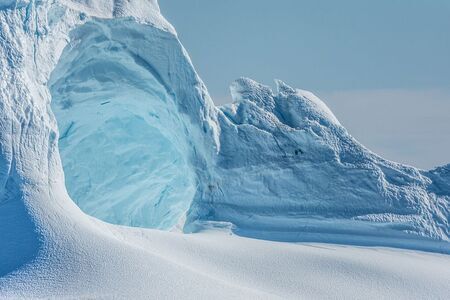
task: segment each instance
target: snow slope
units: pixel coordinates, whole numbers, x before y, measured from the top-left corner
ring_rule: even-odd
[[[448,292],[448,255],[393,250],[330,246],[330,250],[301,245],[254,240],[221,234],[202,233],[191,235],[117,226],[126,225],[196,232],[221,227],[239,235],[272,240],[330,242],[349,244],[392,246],[449,253],[449,204],[448,167],[425,171],[387,161],[370,152],[354,140],[339,123],[323,102],[308,92],[293,89],[279,81],[277,92],[246,78],[236,81],[231,89],[235,103],[226,107],[215,107],[170,24],[162,17],[155,0],[105,0],[21,1],[0,0],[0,230],[0,296],[149,297],[237,297],[354,296],[396,295],[406,298],[411,295],[444,297]],[[105,224],[97,218],[117,225]]]
[[[446,255],[381,248],[361,248],[328,244],[302,244],[280,243],[242,238],[222,232],[207,232],[190,235],[142,229],[121,228],[103,224],[95,224],[104,230],[99,239],[77,245],[77,251],[66,252],[63,264],[53,257],[4,278],[0,280],[0,290],[3,296],[19,297],[67,297],[137,299],[297,299],[446,299],[450,291],[450,257]],[[77,242],[86,238],[80,235]]]

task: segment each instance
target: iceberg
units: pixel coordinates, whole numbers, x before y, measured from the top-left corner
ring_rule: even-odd
[[[231,86],[232,104],[216,107],[195,70],[173,27],[164,19],[155,0],[70,0],[54,1],[0,0],[0,7],[0,237],[0,292],[13,297],[75,297],[110,297],[106,291],[143,298],[148,282],[156,282],[155,297],[167,295],[172,289],[171,281],[185,274],[177,292],[180,297],[200,285],[206,290],[192,293],[192,298],[213,296],[219,291],[226,297],[296,296],[292,290],[258,292],[214,270],[228,266],[212,259],[225,254],[215,235],[206,243],[210,230],[246,237],[285,242],[313,242],[395,247],[449,253],[450,165],[427,171],[385,160],[358,143],[346,130],[322,101],[309,92],[293,88],[277,79],[277,91],[247,78],[237,79]],[[251,249],[266,249],[254,260],[260,269],[266,255],[280,255],[288,250],[290,259],[272,268],[287,268],[297,255],[315,256],[304,248],[293,250],[290,245],[224,236],[234,256],[228,258],[238,265],[248,262],[238,248],[245,244]],[[444,267],[448,261],[437,254],[422,254]],[[408,277],[418,290],[430,283]],[[210,249],[208,264],[198,257]],[[435,267],[423,266],[423,274],[432,274]],[[151,228],[198,234],[163,232],[143,228]],[[179,261],[184,254],[180,249],[186,249],[187,260]],[[335,268],[343,267],[335,256]],[[382,273],[390,270],[388,265],[383,265]],[[292,268],[303,266],[297,261]],[[355,262],[348,256],[348,265]]]
[[[423,237],[446,241],[449,237],[449,212],[448,183],[448,169],[444,167],[428,172],[385,160],[358,143],[346,130],[322,101],[310,92],[291,88],[280,80],[276,81],[278,90],[274,92],[268,87],[242,77],[231,85],[231,93],[235,103],[218,108],[221,147],[216,159],[215,180],[210,189],[210,195],[192,203],[186,228],[195,231],[196,225],[208,221],[223,221],[233,223],[235,233],[246,236],[285,241],[323,241],[369,245],[385,245],[423,249],[431,245],[424,242]]]

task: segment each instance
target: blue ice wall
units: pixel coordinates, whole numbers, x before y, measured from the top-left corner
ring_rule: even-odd
[[[71,197],[84,212],[110,223],[134,226],[167,229],[175,225],[189,207],[196,191],[196,179],[190,161],[192,149],[188,141],[186,122],[174,100],[174,95],[146,55],[158,61],[161,53],[149,47],[139,47],[140,40],[144,40],[145,30],[138,31],[123,25],[119,31],[114,28],[117,23],[110,21],[92,21],[72,32],[70,45],[66,47],[50,81],[52,100],[52,109],[57,119],[60,134],[59,147],[64,169],[66,185]],[[150,33],[158,29],[146,26]],[[153,36],[154,44],[158,45],[158,39]]]

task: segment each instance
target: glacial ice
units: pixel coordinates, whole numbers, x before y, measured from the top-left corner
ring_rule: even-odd
[[[88,23],[71,32],[71,44],[63,53],[49,83],[52,99],[52,109],[57,119],[60,131],[59,148],[63,160],[66,184],[69,194],[83,211],[110,223],[153,228],[170,229],[188,209],[194,196],[196,188],[196,178],[190,159],[194,150],[188,140],[188,126],[175,103],[173,91],[167,87],[158,73],[147,59],[141,47],[157,57],[165,54],[154,45],[145,45],[141,36],[152,29],[142,29],[132,23],[128,26],[122,22],[96,20]],[[161,39],[171,39],[166,33],[151,33]]]
[[[309,92],[293,89],[279,80],[277,91],[243,77],[232,84],[233,104],[215,107],[174,30],[160,14],[156,1],[141,0],[119,1],[64,0],[60,1],[0,2],[0,177],[0,233],[9,240],[0,249],[0,276],[31,263],[58,265],[62,261],[70,261],[75,267],[82,254],[93,260],[115,250],[126,251],[117,228],[100,222],[95,218],[115,224],[166,229],[177,227],[186,232],[196,232],[212,226],[227,224],[239,235],[285,241],[316,241],[404,247],[449,253],[449,203],[450,195],[448,166],[426,171],[384,160],[361,145],[351,137],[322,101]]]
[[[322,101],[309,92],[291,88],[281,81],[277,81],[278,90],[274,92],[269,88],[244,77],[232,83],[231,92],[235,103],[221,107],[218,116],[221,131],[220,140],[221,147],[215,168],[216,180],[208,196],[192,204],[185,230],[194,231],[208,221],[230,222],[235,227],[234,232],[246,236],[285,241],[323,241],[369,245],[385,245],[423,249],[428,248],[441,249],[442,245],[432,245],[424,243],[421,237],[430,237],[440,240],[449,240],[449,188],[440,183],[444,171],[434,171],[435,178],[423,171],[384,160],[365,148],[352,138]],[[442,188],[435,190],[437,185]]]

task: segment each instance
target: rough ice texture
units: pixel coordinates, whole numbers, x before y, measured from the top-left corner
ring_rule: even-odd
[[[327,241],[373,245],[379,244],[419,248],[425,247],[419,237],[426,237],[449,241],[449,209],[448,186],[448,171],[444,168],[426,172],[410,167],[384,160],[365,148],[352,138],[322,101],[309,92],[294,89],[277,80],[278,90],[274,93],[270,88],[243,77],[232,84],[231,91],[235,103],[221,107],[218,116],[221,131],[220,140],[221,146],[214,171],[216,181],[210,186],[209,195],[192,204],[186,228],[194,230],[205,221],[227,221],[235,225],[235,232],[247,236],[286,241]]]
[[[177,223],[188,233],[229,221],[234,232],[246,236],[287,241],[314,241],[396,246],[449,253],[449,166],[425,171],[387,161],[370,152],[353,139],[339,123],[323,102],[308,92],[296,90],[278,81],[278,92],[248,79],[240,79],[231,86],[235,104],[219,108],[215,107],[170,24],[160,15],[156,1],[0,1],[0,214],[0,235],[3,242],[0,248],[0,276],[13,272],[23,280],[41,267],[48,271],[50,282],[62,272],[67,280],[77,272],[77,266],[95,269],[111,257],[112,270],[132,255],[136,260],[142,253],[136,240],[128,241],[117,227],[104,224],[82,212],[74,202],[91,215],[118,224],[171,229]],[[9,279],[0,279],[0,287]]]

